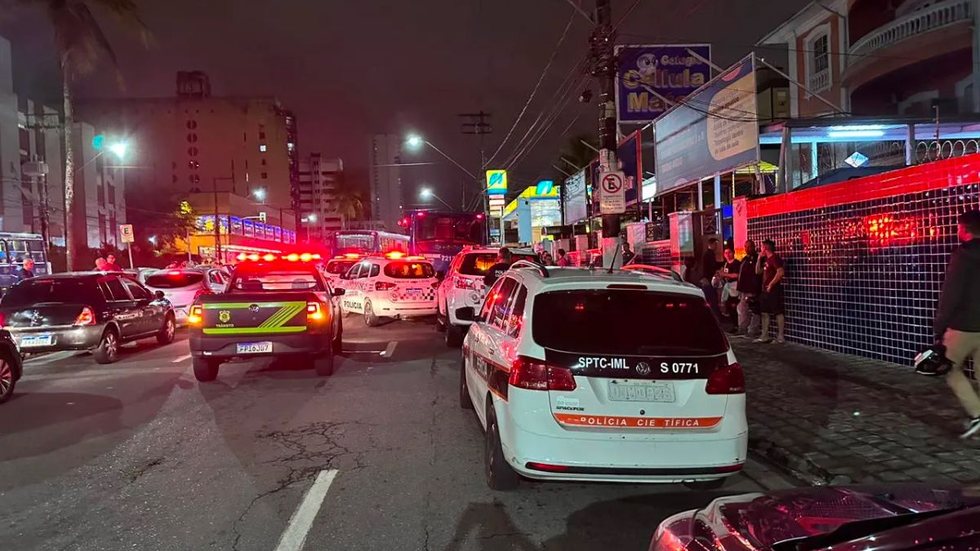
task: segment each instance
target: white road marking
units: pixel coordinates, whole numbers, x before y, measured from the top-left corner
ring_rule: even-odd
[[[172,363],[179,363],[184,361],[192,357],[192,355],[191,354],[187,354],[182,356],[181,356],[173,360]]]
[[[331,484],[338,473],[337,469],[321,470],[311,487],[306,492],[299,506],[291,517],[286,529],[281,536],[275,551],[302,551],[309,531],[320,509]]]
[[[383,357],[391,358],[392,357],[398,343],[398,341],[391,341],[388,345],[384,351],[379,354]]]

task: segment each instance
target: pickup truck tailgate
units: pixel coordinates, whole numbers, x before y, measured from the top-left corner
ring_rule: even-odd
[[[231,293],[204,298],[202,301],[203,313],[202,331],[204,335],[288,334],[302,333],[307,330],[307,322],[306,309],[309,298],[307,293],[282,293],[240,294]]]

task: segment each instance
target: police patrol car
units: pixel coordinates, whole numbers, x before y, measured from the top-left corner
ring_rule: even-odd
[[[476,308],[483,302],[486,288],[484,278],[489,270],[497,261],[499,248],[477,248],[467,247],[455,256],[449,266],[441,284],[437,287],[438,323],[440,330],[445,330],[445,341],[448,347],[460,347],[470,322],[457,319],[454,312],[458,309],[469,306]],[[512,260],[535,260],[536,257],[532,251],[511,249]]]
[[[361,255],[357,253],[349,253],[336,256],[328,261],[324,267],[324,276],[327,282],[333,287],[339,287],[338,283],[353,265],[361,261]]]
[[[188,317],[189,343],[195,376],[198,381],[206,382],[215,380],[221,363],[234,358],[274,356],[288,356],[295,363],[304,364],[314,368],[319,375],[332,375],[335,354],[341,351],[343,329],[337,297],[344,294],[342,290],[331,288],[314,262],[319,260],[318,255],[296,253],[285,255],[241,255],[225,293],[200,295],[191,306]]]
[[[435,286],[439,283],[432,264],[422,257],[406,257],[402,252],[392,252],[382,257],[368,257],[352,266],[342,280],[336,283],[344,288],[345,293],[341,302],[344,313],[358,313],[363,315],[365,324],[370,327],[376,326],[383,317],[404,318],[427,316],[436,314]]]
[[[699,289],[668,277],[631,271],[606,272],[574,268],[547,268],[520,261],[492,286],[479,312],[467,307],[455,311],[458,319],[474,321],[464,341],[459,391],[461,408],[474,408],[485,431],[487,484],[494,489],[514,488],[520,476],[546,480],[657,482],[716,487],[743,467],[747,451],[747,429],[743,372]]]

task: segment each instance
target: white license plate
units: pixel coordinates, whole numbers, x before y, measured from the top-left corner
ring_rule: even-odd
[[[406,296],[412,298],[420,298],[422,294],[422,290],[420,289],[407,289],[406,292]]]
[[[646,381],[614,380],[609,382],[609,399],[616,401],[641,402],[674,402],[676,398],[673,384],[669,383],[657,383]]]
[[[20,346],[23,348],[33,347],[50,346],[54,344],[54,337],[50,334],[44,334],[42,335],[30,335],[22,337],[20,341]]]
[[[254,343],[238,343],[236,346],[236,352],[239,354],[248,354],[271,353],[273,350],[273,346],[272,342],[258,342]]]

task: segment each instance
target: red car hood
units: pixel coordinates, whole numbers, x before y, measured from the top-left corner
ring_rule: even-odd
[[[740,550],[768,549],[779,542],[828,534],[849,523],[934,511],[970,508],[958,514],[958,521],[951,523],[942,521],[942,517],[933,517],[913,527],[892,528],[893,536],[900,536],[905,547],[919,535],[938,537],[959,537],[965,519],[961,515],[972,516],[973,521],[965,525],[980,527],[980,490],[967,495],[962,488],[949,488],[920,485],[899,485],[895,486],[825,487],[786,490],[763,494],[748,494],[717,499],[705,509],[678,514],[664,521],[654,537],[651,549],[685,549]],[[901,549],[901,545],[893,547],[885,541],[877,541],[871,549]],[[943,534],[944,525],[954,532]],[[888,529],[882,529],[882,535],[888,539]]]

